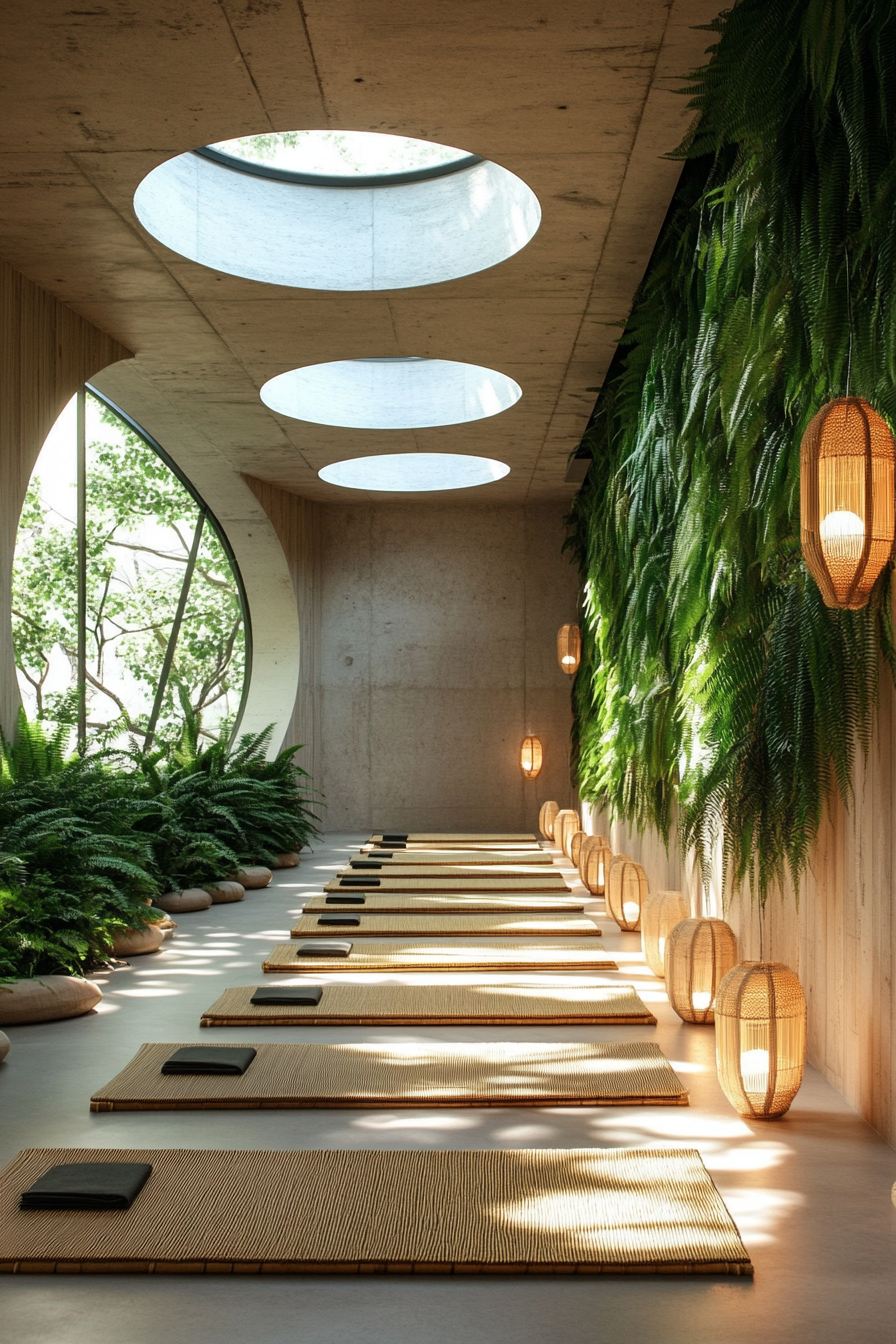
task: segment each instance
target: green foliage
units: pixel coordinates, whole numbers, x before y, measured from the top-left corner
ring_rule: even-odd
[[[705,850],[722,828],[729,877],[752,879],[763,900],[770,884],[802,871],[832,786],[848,801],[854,750],[868,743],[877,695],[881,651],[893,667],[888,570],[862,612],[829,612],[802,564],[799,543],[799,443],[808,421],[823,402],[850,390],[896,424],[896,299],[893,220],[896,203],[896,5],[887,0],[743,0],[713,25],[720,39],[689,89],[699,119],[680,153],[687,159],[680,184],[586,436],[595,460],[571,514],[571,542],[587,586],[584,657],[574,690],[580,791],[636,823],[669,832],[676,801],[681,805],[681,842]]]

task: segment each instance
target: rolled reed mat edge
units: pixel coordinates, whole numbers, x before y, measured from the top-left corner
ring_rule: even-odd
[[[399,940],[383,940],[380,945],[354,946],[347,957],[311,956],[298,959],[294,943],[277,944],[262,965],[263,973],[318,973],[325,970],[349,972],[398,970],[455,971],[464,969],[527,970],[553,970],[564,969],[595,970],[618,969],[616,962],[606,955],[606,949],[596,940],[589,939],[573,944],[559,942],[543,944],[521,939],[506,943],[470,939],[456,944],[410,943]],[[447,949],[452,956],[437,956]],[[348,930],[349,937],[357,931]]]
[[[750,1275],[753,1267],[736,1227],[697,1151],[684,1149],[586,1149],[262,1151],[109,1150],[83,1149],[24,1150],[2,1172],[0,1271],[27,1273],[104,1272],[343,1273],[376,1272],[686,1273]],[[19,1194],[55,1164],[100,1160],[149,1162],[154,1170],[128,1211],[25,1212],[18,1209]]]
[[[688,1105],[688,1092],[655,1042],[643,1041],[620,1043],[596,1042],[378,1043],[256,1043],[256,1057],[242,1075],[163,1075],[161,1066],[183,1043],[145,1043],[127,1065],[91,1098],[90,1111],[208,1109],[434,1107]]]
[[[587,906],[596,905],[597,898],[589,896],[582,898],[558,898],[518,895],[471,895],[429,892],[415,893],[386,893],[363,891],[353,893],[365,897],[365,905],[327,903],[326,897],[318,895],[308,898],[303,907],[303,914],[335,913],[339,911],[374,914],[465,914],[538,913],[581,914]],[[345,890],[341,895],[353,895]]]
[[[541,892],[569,894],[571,889],[560,873],[550,873],[530,877],[513,874],[505,877],[453,874],[446,876],[421,874],[417,875],[396,873],[385,869],[378,871],[353,870],[330,880],[323,887],[324,892],[331,893],[370,889],[374,890],[418,892],[437,891],[478,893],[501,892],[536,893]],[[353,879],[347,886],[346,877]]]

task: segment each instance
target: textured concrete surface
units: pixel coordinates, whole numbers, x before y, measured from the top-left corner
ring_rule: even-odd
[[[320,597],[319,785],[325,796],[327,829],[342,830],[353,824],[405,829],[534,829],[541,802],[551,797],[569,806],[570,681],[556,662],[556,631],[563,622],[576,619],[578,576],[561,552],[564,509],[555,505],[482,507],[325,505],[321,508]],[[539,778],[526,782],[519,767],[520,742],[530,731],[541,738],[546,760]]]
[[[265,1040],[656,1040],[691,1090],[690,1108],[549,1109],[89,1114],[88,1098],[148,1040],[198,1041],[198,1014],[226,985],[257,982],[260,957],[288,928],[304,897],[318,890],[349,849],[352,836],[333,837],[297,870],[280,871],[269,889],[248,894],[245,902],[182,918],[178,932],[164,951],[104,977],[102,1013],[72,1021],[11,1029],[12,1051],[0,1069],[0,1163],[24,1146],[82,1144],[228,1148],[690,1146],[698,1147],[742,1233],[757,1272],[754,1282],[706,1278],[343,1278],[59,1277],[7,1278],[2,1283],[3,1338],[27,1344],[63,1339],[68,1344],[244,1344],[290,1344],[299,1339],[339,1344],[528,1344],[782,1344],[891,1344],[896,1308],[896,1210],[890,1200],[896,1155],[811,1068],[789,1116],[774,1124],[744,1123],[735,1116],[715,1081],[713,1029],[684,1026],[668,1007],[662,985],[644,968],[637,935],[605,934],[622,970],[599,978],[634,983],[660,1019],[658,1028],[272,1028]],[[251,1042],[252,1030],[214,1031],[214,1041]]]

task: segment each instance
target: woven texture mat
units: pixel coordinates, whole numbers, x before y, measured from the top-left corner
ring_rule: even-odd
[[[452,844],[463,843],[485,844],[504,843],[537,845],[537,837],[532,833],[407,833],[407,843],[448,843]],[[371,842],[383,842],[383,832],[370,836]]]
[[[550,852],[539,849],[523,849],[500,852],[484,850],[445,849],[429,850],[423,847],[413,849],[392,851],[392,858],[382,860],[391,866],[412,865],[430,865],[471,864],[479,867],[517,865],[533,868],[551,867],[556,860]],[[378,851],[373,849],[354,853],[350,858],[370,860],[376,859]]]
[[[385,891],[447,891],[476,893],[503,892],[515,893],[554,892],[566,895],[570,890],[561,873],[554,871],[530,875],[508,874],[482,875],[465,873],[458,868],[445,869],[421,869],[417,872],[390,873],[384,869],[378,871],[346,870],[343,876],[354,878],[350,888],[343,886],[343,877],[332,878],[323,888],[326,893],[346,892],[352,889],[363,890],[362,881],[371,884],[371,889]]]
[[[751,1274],[753,1269],[735,1226],[696,1151],[672,1149],[439,1151],[253,1151],[103,1150],[89,1149],[25,1150],[3,1171],[0,1269],[16,1272],[318,1272],[582,1272]],[[149,1162],[154,1171],[129,1211],[23,1212],[18,1209],[19,1193],[56,1164],[100,1160]]]
[[[165,1076],[159,1070],[179,1044],[144,1044],[126,1068],[91,1098],[91,1110],[200,1109],[550,1105],[687,1105],[687,1092],[657,1045],[650,1043],[427,1043],[402,1044],[257,1044],[257,1056],[242,1076]]]
[[[574,913],[583,911],[586,903],[594,903],[595,897],[580,898],[543,895],[533,896],[505,894],[487,895],[468,895],[461,893],[384,894],[361,891],[365,901],[363,906],[354,907],[355,913],[388,914],[464,914],[513,912]],[[303,910],[305,914],[335,913],[340,910],[350,912],[353,907],[327,903],[323,896],[313,896],[306,901]],[[339,894],[352,896],[352,892],[346,891]]]
[[[656,1018],[630,985],[610,986],[569,978],[556,985],[514,983],[477,985],[448,983],[427,985],[340,983],[326,985],[319,1005],[253,1005],[250,1001],[255,990],[254,986],[228,988],[202,1016],[201,1026],[448,1024],[468,1023],[521,1025],[559,1023],[629,1025],[656,1025]]]
[[[340,911],[331,906],[329,914],[355,915],[361,920],[358,926],[344,926],[320,924],[318,914],[301,916],[291,931],[291,938],[306,939],[315,937],[353,939],[364,937],[385,938],[396,936],[419,937],[481,938],[488,936],[534,938],[592,938],[601,935],[601,929],[588,916],[517,914],[428,914],[417,917],[412,913],[391,915],[381,914],[366,914],[363,909],[344,907]]]
[[[510,970],[545,971],[568,969],[587,971],[618,969],[599,940],[590,938],[573,942],[495,941],[425,942],[421,943],[387,940],[365,947],[356,943],[347,957],[298,956],[295,942],[276,945],[262,966],[263,972],[330,971],[397,972],[408,971]],[[353,939],[358,929],[341,930],[343,937]],[[335,928],[329,935],[335,939],[341,932]]]

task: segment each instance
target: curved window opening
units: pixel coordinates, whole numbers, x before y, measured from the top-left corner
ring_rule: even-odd
[[[470,488],[490,484],[505,477],[511,470],[508,465],[497,460],[468,455],[441,453],[404,453],[379,455],[346,460],[330,464],[318,472],[319,477],[328,483],[350,489],[399,493],[441,491]]]
[[[317,186],[377,186],[425,180],[457,171],[483,161],[480,157],[452,147],[428,141],[375,132],[304,130],[263,134],[218,142],[193,151],[237,171]]]
[[[178,254],[219,272],[266,283],[325,291],[376,291],[429,285],[471,275],[501,263],[525,247],[539,229],[541,213],[537,197],[521,179],[498,164],[454,148],[373,133],[338,132],[352,146],[369,138],[396,142],[389,159],[352,152],[342,165],[359,171],[332,173],[317,170],[328,161],[309,157],[296,141],[296,156],[286,160],[280,152],[286,141],[302,132],[219,142],[178,156],[159,165],[142,180],[133,198],[136,215],[148,233]],[[407,145],[450,156],[444,162],[414,163]],[[319,164],[312,172],[282,167],[283,162]],[[231,150],[250,141],[256,144],[242,160]],[[275,141],[268,160],[256,142]],[[397,163],[400,172],[384,171]]]
[[[242,580],[222,531],[207,507],[151,437],[88,386],[70,400],[45,441],[34,469],[19,523],[13,573],[13,635],[20,693],[28,717],[70,727],[76,743],[139,750],[179,737],[187,713],[196,716],[205,737],[236,732],[248,683],[250,636]]]

